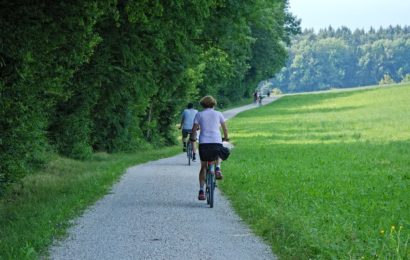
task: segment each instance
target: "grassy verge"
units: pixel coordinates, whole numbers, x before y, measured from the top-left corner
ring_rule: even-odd
[[[288,96],[268,106],[242,113],[229,122],[231,137],[236,146],[231,157],[224,165],[226,179],[221,184],[223,190],[241,216],[249,223],[256,233],[262,236],[271,244],[274,251],[283,259],[410,259],[410,105],[410,85],[396,87],[382,88],[352,92]]]
[[[174,155],[180,152],[180,146],[154,150],[143,151],[131,154],[117,154],[111,155],[100,153],[93,156],[92,160],[82,162],[58,157],[51,161],[45,170],[29,176],[24,179],[22,185],[17,186],[5,197],[0,200],[0,259],[34,259],[39,257],[50,244],[54,237],[62,236],[69,225],[69,220],[77,216],[88,206],[108,192],[112,185],[124,172],[128,166]]]

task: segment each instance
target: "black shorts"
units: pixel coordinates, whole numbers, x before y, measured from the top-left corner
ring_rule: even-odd
[[[218,143],[208,143],[204,144],[199,144],[199,149],[198,147],[200,159],[202,161],[213,161],[217,160],[220,156],[220,152],[223,147],[222,144]]]
[[[192,130],[190,129],[182,129],[182,136],[183,138],[187,138],[188,135],[192,133]]]

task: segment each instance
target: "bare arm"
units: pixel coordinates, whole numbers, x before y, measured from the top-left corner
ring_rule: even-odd
[[[197,130],[199,129],[199,125],[196,123],[195,122],[191,131],[192,132],[191,135],[191,139],[195,139],[196,141],[197,135]]]
[[[222,125],[221,126],[224,134],[224,138],[227,139],[228,139],[228,130],[225,122],[220,124]]]
[[[180,129],[181,129],[184,122],[184,114],[182,114],[181,121],[179,128]]]

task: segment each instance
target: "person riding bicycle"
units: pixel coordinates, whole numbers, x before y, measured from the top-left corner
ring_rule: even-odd
[[[201,128],[199,139],[199,154],[201,162],[201,167],[199,173],[199,180],[200,188],[198,198],[200,200],[204,200],[206,199],[204,191],[205,179],[207,168],[207,161],[218,161],[215,170],[215,175],[216,179],[222,179],[223,177],[221,171],[221,155],[223,148],[220,128],[221,126],[224,134],[224,139],[228,141],[228,130],[225,123],[225,119],[221,112],[213,110],[217,103],[215,99],[211,96],[205,96],[199,101],[204,110],[196,114],[193,125],[191,138],[194,140],[198,129]]]
[[[197,110],[192,107],[194,107],[192,103],[188,103],[187,108],[183,111],[182,116],[181,123],[179,129],[183,128],[182,129],[182,134],[183,150],[185,153],[187,144],[186,140],[189,134],[191,134],[195,116],[198,112]],[[195,151],[196,151],[195,146],[195,142],[193,142],[193,156],[192,160],[194,161],[196,160],[196,156]]]
[[[253,94],[253,100],[254,104],[257,104],[258,98],[258,93],[256,90]]]
[[[258,96],[258,103],[260,107],[262,105],[262,101],[264,97],[263,97],[262,93],[259,93]]]

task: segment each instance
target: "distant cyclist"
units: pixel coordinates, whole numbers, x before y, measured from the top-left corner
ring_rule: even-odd
[[[261,93],[259,93],[258,98],[258,103],[260,107],[262,105],[262,101],[264,97],[263,96]]]
[[[195,117],[198,112],[197,110],[193,108],[193,104],[192,103],[188,103],[187,108],[183,111],[182,116],[181,123],[179,129],[183,128],[182,129],[182,135],[183,149],[184,153],[186,151],[187,141],[186,139],[191,132],[193,127]],[[195,146],[195,142],[193,142],[193,156],[192,160],[195,161],[196,159],[196,155],[195,150],[196,152]]]
[[[217,103],[215,99],[211,96],[205,96],[199,101],[204,110],[198,113],[195,118],[192,130],[192,138],[196,137],[197,130],[200,129],[199,144],[199,154],[201,161],[201,167],[199,173],[199,180],[200,188],[198,198],[200,200],[204,200],[206,199],[204,191],[205,179],[208,161],[218,161],[215,170],[215,175],[216,179],[222,179],[223,177],[221,173],[221,149],[223,149],[220,128],[222,127],[225,139],[228,140],[228,131],[225,123],[225,119],[221,112],[213,110]]]
[[[258,98],[258,93],[255,91],[253,94],[253,100],[254,104],[257,104]]]

